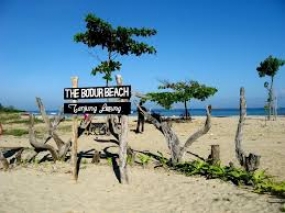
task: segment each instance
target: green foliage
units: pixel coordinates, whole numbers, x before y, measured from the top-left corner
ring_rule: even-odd
[[[110,166],[112,166],[113,162],[112,164],[112,159],[113,158],[109,157],[107,159],[107,164]]]
[[[86,25],[86,32],[76,34],[74,37],[75,42],[81,42],[89,47],[101,47],[102,50],[106,49],[108,53],[108,60],[102,61],[100,65],[94,68],[91,73],[95,76],[97,73],[104,74],[103,78],[108,82],[112,80],[111,75],[112,71],[120,70],[121,66],[121,62],[112,60],[118,55],[131,55],[139,56],[143,54],[155,54],[156,50],[154,47],[142,42],[135,39],[138,37],[149,37],[154,35],[158,32],[154,29],[140,28],[132,28],[117,26],[119,27],[114,27],[109,23],[105,21],[93,14],[88,14],[85,19]]]
[[[143,154],[139,154],[138,157],[140,161],[140,163],[141,163],[144,168],[146,164],[147,165],[149,162],[151,158],[150,156]]]
[[[243,169],[227,166],[215,165],[211,165],[204,161],[195,160],[197,161],[187,162],[183,164],[179,164],[174,167],[174,170],[184,173],[186,176],[197,175],[201,175],[206,177],[209,179],[217,178],[221,179],[225,181],[230,181],[237,185],[248,185],[253,187],[254,192],[261,193],[269,193],[281,196],[285,196],[285,181],[279,182],[273,180],[273,178],[265,173],[265,170],[257,170],[253,172],[248,172]]]
[[[271,55],[264,60],[265,61],[260,62],[260,66],[255,69],[258,71],[259,77],[265,77],[266,75],[272,77],[274,77],[281,66],[285,65],[285,60],[280,59],[273,57]]]
[[[133,166],[133,160],[134,162],[133,155],[129,154],[128,154],[127,157],[127,164],[131,166]]]
[[[162,85],[159,86],[158,89],[163,89],[171,90],[165,92],[147,93],[146,97],[149,100],[157,103],[163,107],[167,109],[171,108],[172,104],[180,102],[183,102],[185,107],[185,112],[187,118],[188,113],[187,112],[187,105],[186,103],[192,99],[197,99],[203,101],[213,95],[218,91],[217,89],[213,87],[209,87],[203,84],[200,84],[196,81],[182,81],[174,83],[166,81],[162,81]]]
[[[280,209],[281,212],[285,212],[285,202]]]
[[[171,109],[171,105],[177,101],[175,94],[171,92],[160,92],[158,93],[148,93],[146,94],[146,98],[151,101],[156,102],[160,105],[166,109]]]
[[[20,120],[21,118],[20,114],[18,113],[0,113],[0,120],[2,124],[4,124],[14,120]]]
[[[159,155],[159,161],[164,168],[168,167],[167,166],[167,162],[168,162],[167,158],[165,158],[162,152],[158,151],[157,152]]]
[[[21,110],[17,109],[13,106],[9,106],[7,107],[3,106],[0,102],[0,112],[11,113],[23,112]]]

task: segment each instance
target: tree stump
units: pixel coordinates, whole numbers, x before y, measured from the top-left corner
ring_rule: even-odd
[[[100,159],[100,155],[101,153],[99,151],[95,150],[94,153],[91,163],[93,163],[97,165],[98,163],[99,165]]]
[[[208,162],[212,165],[218,165],[220,161],[220,149],[219,145],[211,145],[211,153],[208,158]]]

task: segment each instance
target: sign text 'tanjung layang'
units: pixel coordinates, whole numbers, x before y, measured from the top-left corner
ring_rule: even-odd
[[[129,102],[107,102],[109,103],[103,102],[91,103],[87,102],[89,103],[64,103],[64,113],[77,114],[82,114],[86,113],[91,114],[126,114],[124,115],[130,114],[131,108],[131,103]]]

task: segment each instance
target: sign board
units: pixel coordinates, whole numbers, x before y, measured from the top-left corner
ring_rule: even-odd
[[[102,98],[104,99],[109,98],[113,98],[130,99],[131,95],[131,85],[126,85],[122,86],[97,87],[72,88],[64,88],[64,100],[75,99],[97,99]],[[64,113],[77,114],[82,114],[86,113],[91,114],[126,114],[124,115],[130,114],[131,110],[131,102],[98,102],[94,103],[88,102],[86,103],[64,103]]]
[[[120,86],[100,87],[96,87],[76,88],[65,88],[64,91],[64,98],[65,100],[72,99],[90,99],[109,98],[116,98],[129,99],[131,96],[131,86],[127,85],[128,86]]]
[[[131,108],[131,103],[129,102],[103,102],[91,103],[87,102],[89,103],[64,103],[64,113],[77,114],[82,114],[86,113],[91,114],[126,114],[124,115],[130,114]]]

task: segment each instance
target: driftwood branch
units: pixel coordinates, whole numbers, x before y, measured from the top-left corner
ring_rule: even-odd
[[[241,87],[240,92],[240,116],[237,130],[235,140],[235,147],[236,157],[238,158],[240,165],[244,167],[247,171],[253,171],[257,169],[260,163],[260,156],[250,153],[247,157],[241,146],[241,144],[243,137],[243,127],[245,119],[246,113],[246,109],[245,92],[243,87]]]
[[[34,147],[36,152],[39,152],[44,150],[48,150],[51,154],[53,158],[54,162],[58,159],[56,151],[51,145],[47,145],[47,144],[40,143],[36,140],[34,126],[34,116],[30,114],[30,121],[29,132],[29,136],[30,144]]]
[[[2,154],[2,150],[0,150],[0,161],[4,169],[5,170],[9,169],[9,163],[7,159],[5,158],[3,152]]]
[[[202,129],[200,129],[189,137],[186,141],[184,146],[181,150],[180,154],[181,154],[180,158],[183,158],[186,152],[188,147],[192,145],[197,139],[206,134],[210,130],[211,126],[211,106],[207,106],[206,111],[206,118],[205,123]]]
[[[57,159],[64,159],[72,143],[70,138],[66,144],[58,135],[55,131],[58,126],[64,119],[63,108],[60,109],[58,114],[55,117],[53,122],[51,122],[46,113],[44,105],[41,99],[42,98],[37,97],[36,100],[38,107],[45,123],[47,128],[48,135],[43,143],[44,144],[48,142],[51,138],[53,138],[57,146],[58,150],[57,155]]]
[[[181,147],[181,144],[178,137],[172,129],[170,125],[166,122],[162,120],[160,115],[158,114],[150,114],[149,112],[145,111],[135,102],[135,103],[139,110],[141,110],[148,121],[150,121],[164,136],[166,140],[168,147],[171,152],[171,164],[175,165],[176,164],[182,162],[188,147],[194,143],[197,139],[204,135],[210,130],[211,126],[211,106],[207,106],[206,111],[206,120],[203,128],[199,130],[188,138],[185,143],[183,147]],[[133,92],[132,94],[140,98],[144,98],[146,97],[142,94],[137,92]]]

